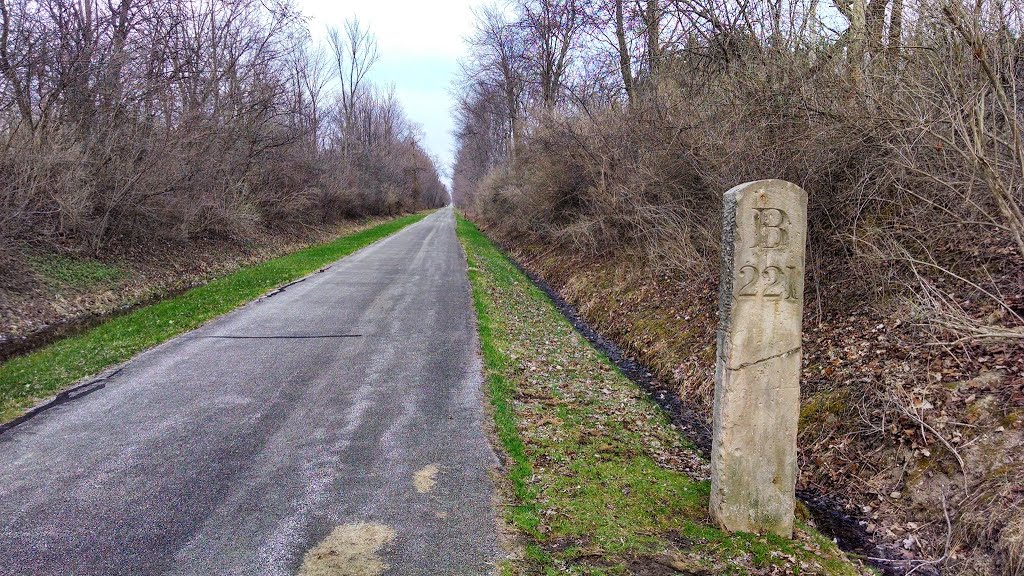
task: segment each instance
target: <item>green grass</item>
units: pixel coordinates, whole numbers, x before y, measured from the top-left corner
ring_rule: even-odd
[[[509,470],[509,478],[516,500],[509,512],[514,524],[525,531],[536,535],[536,528],[539,522],[536,504],[536,494],[527,481],[534,474],[517,429],[512,407],[513,385],[505,376],[507,363],[502,351],[497,348],[487,296],[484,292],[487,280],[507,285],[515,281],[516,271],[509,266],[495,266],[494,259],[501,256],[489,242],[471,223],[460,216],[457,220],[457,232],[466,249],[469,260],[468,273],[471,285],[482,353],[484,360],[489,397],[492,405],[497,436],[512,464]],[[479,268],[481,258],[487,258],[486,275]]]
[[[502,567],[502,574],[625,574],[639,572],[665,573],[666,564],[684,573],[731,574],[767,573],[853,575],[860,572],[831,542],[801,524],[795,540],[726,533],[712,526],[707,512],[710,489],[706,464],[670,424],[664,412],[573,329],[543,292],[531,283],[472,223],[460,217],[456,229],[465,249],[484,362],[486,385],[499,442],[507,457],[506,520],[522,534],[523,553]]]
[[[33,255],[28,257],[27,261],[31,268],[44,277],[49,284],[76,289],[87,289],[103,283],[108,283],[121,279],[125,273],[121,268],[92,259],[74,257],[52,254],[54,255]]]
[[[12,359],[0,364],[0,423],[16,417],[34,403],[85,377],[126,360],[142,351],[198,326],[285,283],[311,273],[328,264],[422,219],[427,214],[415,214],[398,218],[377,226],[256,265],[245,268],[174,297],[109,320],[82,334],[61,340],[30,354]],[[70,278],[95,278],[103,275],[95,271],[83,273],[80,266],[62,264],[53,268],[54,274]]]

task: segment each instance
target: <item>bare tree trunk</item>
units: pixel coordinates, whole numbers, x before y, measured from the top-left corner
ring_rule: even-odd
[[[866,49],[869,55],[873,56],[881,52],[882,48],[882,38],[887,4],[889,0],[870,0],[866,6],[865,23]]]
[[[903,8],[904,0],[892,0],[892,4],[889,27],[887,51],[890,57],[890,60],[894,60],[899,56],[901,49],[903,30]]]
[[[848,32],[850,39],[848,56],[851,76],[855,86],[859,87],[862,83],[865,51],[864,43],[866,38],[865,29],[865,0],[853,0],[850,9],[850,27]]]
[[[770,7],[772,23],[770,46],[777,50],[782,48],[783,41],[782,26],[782,20],[783,4],[782,0],[775,0]]]
[[[35,127],[27,82],[23,83],[19,77],[12,63],[12,54],[10,54],[11,17],[10,10],[5,0],[0,0],[0,72],[9,83],[13,92],[13,98],[21,115],[23,123],[34,133]]]
[[[506,104],[508,116],[507,118],[508,124],[509,147],[508,154],[510,160],[515,161],[515,152],[518,139],[518,128],[519,120],[518,113],[519,107],[518,94],[516,90],[512,87],[511,83],[506,83]]]
[[[648,67],[649,73],[653,79],[660,62],[661,53],[660,36],[660,10],[657,0],[647,0],[645,16],[645,21],[647,32],[647,45]]]
[[[623,8],[623,0],[615,0],[615,32],[618,48],[620,69],[625,91],[630,102],[632,102],[633,96],[633,78],[631,66],[631,57],[626,39]]]

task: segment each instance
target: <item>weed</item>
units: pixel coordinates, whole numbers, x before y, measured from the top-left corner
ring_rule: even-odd
[[[33,255],[26,259],[30,267],[45,278],[51,285],[78,290],[84,290],[105,283],[110,283],[121,279],[125,274],[124,270],[117,266],[104,263],[97,260],[52,254],[53,255]]]

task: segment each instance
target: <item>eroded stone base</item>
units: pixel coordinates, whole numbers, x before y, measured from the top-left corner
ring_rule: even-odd
[[[799,386],[778,387],[774,375],[799,371],[801,355],[798,350],[736,370],[727,369],[719,378],[722,384],[716,387],[713,443],[711,457],[714,479],[711,495],[711,513],[715,521],[725,530],[758,533],[771,533],[788,538],[792,536],[795,499],[795,483],[798,469],[796,448],[797,418],[777,416],[799,410]]]

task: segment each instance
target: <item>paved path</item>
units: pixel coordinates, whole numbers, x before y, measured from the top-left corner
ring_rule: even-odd
[[[480,375],[469,287],[450,207],[333,265],[329,269],[138,356],[94,392],[47,411],[0,436],[0,575],[296,575],[308,550],[325,540],[337,542],[340,549],[315,556],[344,563],[389,564],[388,575],[488,574],[498,551],[490,470],[497,462],[485,435]],[[379,546],[380,561],[344,557]]]

